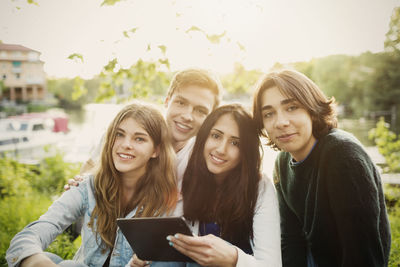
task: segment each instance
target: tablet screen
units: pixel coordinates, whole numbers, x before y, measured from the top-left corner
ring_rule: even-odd
[[[193,262],[193,260],[179,252],[169,245],[169,241],[165,238],[169,235],[173,235],[177,233],[188,235],[192,235],[191,231],[183,217],[147,217],[143,218],[136,218],[122,219],[124,218],[117,219],[117,224],[131,246],[134,253],[137,254],[138,258],[142,260],[157,261],[170,261]]]

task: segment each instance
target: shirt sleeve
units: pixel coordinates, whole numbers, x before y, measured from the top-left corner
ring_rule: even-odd
[[[386,209],[384,203],[384,199],[380,176],[371,160],[364,150],[358,144],[345,144],[336,145],[336,149],[330,152],[326,163],[327,171],[323,173],[326,176],[328,196],[331,209],[338,236],[341,259],[339,261],[342,266],[385,266],[386,259],[385,252],[385,244],[390,241],[381,238],[390,238],[389,227],[387,221]]]
[[[79,187],[74,187],[64,193],[49,207],[48,211],[37,220],[29,224],[20,232],[14,236],[6,253],[6,259],[9,266],[19,266],[22,260],[36,253],[40,253],[50,245],[53,240],[78,218],[83,215],[84,205],[84,201],[85,183],[81,183]]]
[[[243,252],[240,248],[236,248],[238,252],[238,256],[237,267],[258,266],[278,266],[278,267],[282,266],[281,258],[280,223],[277,198],[275,189],[271,181],[265,177],[260,183],[260,188],[253,223],[254,240],[252,247],[254,255],[250,255]]]

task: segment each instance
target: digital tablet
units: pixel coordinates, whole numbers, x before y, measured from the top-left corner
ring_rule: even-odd
[[[127,219],[121,218],[117,219],[117,224],[126,238],[137,257],[142,260],[159,261],[193,262],[193,260],[177,251],[177,250],[169,245],[169,241],[165,238],[169,235],[173,235],[177,233],[181,233],[187,235],[193,235],[186,221],[183,217],[147,217],[145,218],[131,218]]]

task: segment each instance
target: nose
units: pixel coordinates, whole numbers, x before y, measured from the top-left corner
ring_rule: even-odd
[[[188,106],[181,114],[181,118],[186,121],[192,121],[193,119],[193,108],[190,106]]]
[[[278,129],[279,128],[285,127],[289,125],[289,120],[286,115],[282,112],[277,112],[277,116],[276,118],[275,125]]]
[[[123,143],[123,147],[126,149],[133,149],[133,146],[131,142],[130,138],[125,138]]]
[[[227,148],[228,140],[223,140],[219,142],[216,148],[216,152],[221,155],[225,155]]]

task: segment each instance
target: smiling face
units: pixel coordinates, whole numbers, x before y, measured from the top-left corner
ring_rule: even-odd
[[[166,100],[167,108],[166,121],[171,133],[173,141],[173,145],[176,152],[182,148],[190,138],[196,135],[200,127],[209,113],[212,111],[215,101],[215,96],[212,91],[206,88],[193,85],[190,85],[176,90],[170,99]]]
[[[235,168],[240,162],[240,152],[239,148],[240,142],[239,129],[237,124],[231,114],[225,114],[220,117],[212,128],[206,141],[204,147],[204,156],[207,167],[210,172],[216,175],[218,181],[222,181],[228,172]]]
[[[261,97],[261,104],[263,124],[269,138],[282,150],[290,153],[296,161],[301,161],[306,157],[312,148],[316,140],[312,133],[312,121],[311,117],[307,111],[299,102],[294,99],[290,99],[282,94],[277,87],[272,87],[265,90]]]
[[[112,155],[114,166],[122,175],[124,177],[132,176],[139,177],[145,173],[147,164],[150,158],[155,158],[157,155],[153,141],[145,129],[134,119],[128,117],[121,122],[117,129],[116,134],[115,141],[112,148]]]

